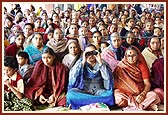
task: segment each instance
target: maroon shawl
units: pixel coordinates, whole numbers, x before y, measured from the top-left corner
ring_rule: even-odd
[[[44,94],[43,90],[46,84],[48,75],[49,69],[48,67],[44,65],[44,64],[41,59],[40,61],[37,62],[35,66],[32,74],[30,80],[25,88],[25,96],[29,98],[34,100],[38,98],[43,92]],[[54,62],[54,67],[53,65],[52,70],[54,70],[53,74],[54,84],[56,85],[52,86],[53,84],[51,86],[53,88],[53,92],[56,101],[60,101],[57,99],[61,97],[61,94],[66,93],[67,89],[67,83],[68,79],[67,75],[67,70],[65,66],[59,62]],[[55,104],[58,103],[60,102],[55,102]],[[53,83],[53,81],[51,82]]]
[[[152,89],[159,88],[163,89],[164,91],[164,58],[158,58],[160,59],[156,59],[153,63],[152,65],[151,78],[151,82],[152,88],[151,86]]]

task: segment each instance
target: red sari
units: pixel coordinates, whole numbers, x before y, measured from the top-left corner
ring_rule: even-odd
[[[132,65],[128,63],[126,58],[124,57],[118,64],[115,70],[114,71],[114,77],[115,81],[114,86],[122,91],[128,95],[138,95],[143,89],[144,88],[143,79],[149,79],[150,74],[149,72],[149,68],[148,70],[147,64],[139,49],[135,47],[136,48],[138,52],[139,58],[136,65]],[[132,47],[134,47],[133,45]]]
[[[127,94],[128,95],[137,95],[143,90],[144,86],[143,81],[142,74],[140,69],[134,65],[132,65],[127,62],[123,59],[123,60],[119,62],[115,70],[114,71],[114,87]]]
[[[33,72],[31,76],[30,80],[27,85],[25,89],[25,96],[31,99],[36,100],[41,95],[45,96],[45,98],[47,98],[53,94],[55,99],[54,106],[62,106],[66,105],[66,101],[65,94],[67,90],[67,83],[68,79],[67,74],[68,76],[66,67],[62,64],[58,62],[54,62],[54,66],[49,69],[42,61],[41,59],[40,61],[38,61],[34,68]]]
[[[118,64],[115,70],[114,71],[114,87],[116,88],[115,91],[115,101],[117,105],[123,107],[128,107],[125,109],[136,108],[140,109],[140,110],[149,108],[154,109],[156,108],[154,108],[160,101],[159,96],[153,91],[148,91],[146,95],[145,94],[145,98],[141,103],[137,103],[136,100],[136,98],[143,90],[145,86],[144,85],[144,79],[149,79],[149,70],[146,63],[144,58],[140,52],[138,49],[139,58],[136,65],[132,65],[128,63],[126,58],[124,57]]]

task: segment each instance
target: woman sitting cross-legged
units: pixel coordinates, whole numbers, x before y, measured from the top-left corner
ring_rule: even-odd
[[[65,106],[66,104],[66,100],[65,96],[67,89],[67,80],[68,82],[67,75],[67,70],[65,66],[59,62],[56,61],[55,53],[54,52],[51,48],[48,47],[44,49],[42,53],[42,60],[39,60],[36,64],[33,71],[30,79],[25,89],[25,96],[33,100],[34,101],[34,105],[38,106],[41,105],[57,106]]]
[[[110,106],[114,105],[113,85],[113,75],[109,66],[102,60],[99,52],[95,50],[97,49],[96,48],[93,44],[89,44],[85,49],[84,53],[83,54],[83,59],[78,60],[74,66],[70,69],[69,78],[68,90],[66,98],[67,100],[67,104],[68,108],[69,106],[73,109],[78,109],[82,106],[87,105],[93,103],[104,103]]]
[[[123,110],[133,109],[133,108],[137,110],[157,110],[157,106],[160,102],[160,98],[159,97],[155,92],[150,90],[151,86],[149,78],[149,70],[146,63],[144,58],[141,54],[139,50],[135,46],[131,46],[126,50],[124,58],[119,62],[115,70],[114,71],[114,82],[115,94],[114,92],[115,97],[115,101],[118,106],[123,107],[127,107]]]

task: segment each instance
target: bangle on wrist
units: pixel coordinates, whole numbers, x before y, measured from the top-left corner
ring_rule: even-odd
[[[147,94],[143,92],[140,94],[144,96]]]

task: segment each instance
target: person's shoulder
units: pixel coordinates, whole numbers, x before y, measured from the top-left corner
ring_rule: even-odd
[[[16,75],[17,79],[16,77],[17,80],[23,79],[20,73],[18,72],[16,72],[17,76]]]
[[[65,67],[66,69],[66,66],[60,62],[59,61],[55,61],[56,66],[59,68],[63,67],[64,68]]]
[[[70,54],[69,53],[65,55],[64,58],[65,59],[70,58]]]
[[[33,47],[33,46],[34,45],[30,44],[28,45],[23,49],[27,50]]]
[[[28,70],[29,69],[33,69],[34,67],[34,66],[30,64],[26,64]]]
[[[15,47],[16,49],[17,47],[16,43],[13,43],[11,44],[10,45],[6,47],[6,49],[10,49]]]
[[[141,53],[143,54],[144,53],[148,51],[149,51],[149,47],[145,47]]]
[[[41,59],[37,61],[34,66],[35,67],[39,66],[44,64],[42,60],[43,59]],[[31,65],[33,65],[32,63]],[[34,63],[34,62],[33,61],[33,63]]]

